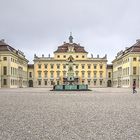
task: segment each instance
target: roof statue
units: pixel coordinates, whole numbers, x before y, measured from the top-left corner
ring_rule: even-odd
[[[69,43],[73,43],[72,31],[71,33],[70,31],[69,42]]]

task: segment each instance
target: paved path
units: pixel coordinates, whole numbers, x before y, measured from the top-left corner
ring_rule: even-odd
[[[30,88],[25,88],[23,89],[0,89],[0,140],[140,140],[140,94],[139,89],[137,94],[132,94],[130,89],[106,88],[101,88],[93,89],[93,91],[81,92],[53,92],[48,89]]]

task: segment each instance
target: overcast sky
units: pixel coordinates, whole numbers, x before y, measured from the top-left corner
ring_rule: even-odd
[[[80,44],[85,47],[85,50],[89,52],[89,57],[92,52],[94,58],[98,53],[102,58],[106,53],[110,64],[115,57],[118,51],[123,50],[127,47],[129,47],[135,43],[136,39],[140,39],[140,0],[0,0],[0,39],[4,39],[10,45],[17,49],[19,49],[24,52],[27,58],[31,63],[35,53],[40,57],[43,53],[46,57],[50,53],[52,57],[54,52],[57,48],[57,46],[62,45],[64,41],[68,42],[68,38],[71,31],[74,38],[74,42]]]

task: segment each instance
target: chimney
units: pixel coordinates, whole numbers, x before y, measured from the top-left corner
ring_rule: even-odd
[[[99,58],[99,55],[97,55],[97,58]]]
[[[125,47],[125,51],[126,50],[130,47]]]
[[[1,42],[5,42],[5,40],[3,39],[0,40]]]
[[[136,42],[139,43],[140,43],[140,39],[137,39]]]
[[[42,54],[42,57],[44,57],[44,54]]]
[[[37,57],[35,53],[34,56],[35,59]]]

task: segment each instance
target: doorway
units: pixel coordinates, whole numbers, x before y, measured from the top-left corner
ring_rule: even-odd
[[[29,80],[29,87],[33,87],[33,80]]]

